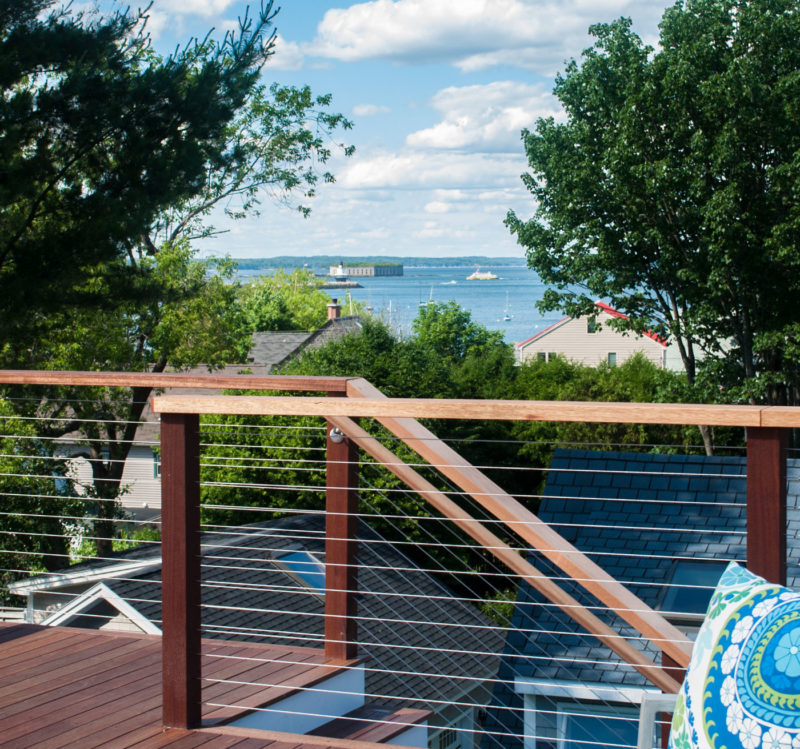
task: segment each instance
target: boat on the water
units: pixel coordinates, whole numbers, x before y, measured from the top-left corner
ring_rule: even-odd
[[[481,271],[477,267],[476,270],[470,275],[466,277],[466,280],[491,280],[498,279],[498,276],[490,271]]]
[[[424,301],[420,301],[418,306],[421,308],[426,308],[434,303],[433,298],[433,285],[430,288],[430,294],[429,299]]]
[[[507,291],[506,296],[506,303],[502,320],[506,322],[512,320],[514,316],[510,313],[509,300],[509,296]]]

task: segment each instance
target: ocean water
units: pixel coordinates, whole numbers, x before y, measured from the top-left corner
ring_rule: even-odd
[[[410,332],[412,322],[421,305],[429,301],[446,302],[453,300],[471,312],[473,319],[490,329],[503,331],[505,340],[510,343],[524,340],[562,317],[557,314],[544,317],[536,310],[535,303],[542,298],[544,286],[535,273],[524,266],[481,267],[482,271],[490,270],[499,277],[495,280],[470,281],[465,278],[475,270],[475,266],[457,267],[415,267],[406,265],[402,277],[357,278],[362,288],[325,290],[333,298],[337,298],[342,305],[342,315],[349,314],[347,303],[349,293],[351,298],[369,306],[398,332],[404,335]],[[258,274],[251,271],[243,271],[239,274],[244,280]],[[506,310],[512,319],[503,320]]]

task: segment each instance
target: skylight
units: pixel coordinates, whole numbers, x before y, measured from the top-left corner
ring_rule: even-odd
[[[323,564],[308,552],[301,550],[296,550],[281,556],[277,561],[281,565],[294,574],[311,587],[317,589],[320,593],[325,593],[325,570]]]
[[[676,560],[674,565],[659,607],[661,610],[679,616],[683,615],[700,616],[705,615],[710,599],[722,573],[727,563],[710,560]]]

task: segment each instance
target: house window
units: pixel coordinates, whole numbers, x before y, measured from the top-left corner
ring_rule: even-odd
[[[435,749],[458,749],[460,746],[459,738],[457,733],[454,729],[451,728],[445,729],[440,732],[435,743]]]
[[[558,738],[557,749],[596,749],[600,746],[610,746],[637,747],[638,735],[638,711],[634,708],[599,703],[595,705],[576,703],[558,703]]]
[[[588,319],[587,322],[587,333],[592,334],[596,332],[598,328],[597,327],[597,320]]]
[[[281,556],[276,560],[278,564],[294,574],[298,578],[311,587],[324,594],[325,590],[325,569],[321,562],[308,552],[302,550],[298,550],[287,553]]]
[[[473,749],[474,745],[474,732],[475,728],[473,710],[469,707],[466,712],[462,714],[449,725],[441,730],[431,738],[430,745],[430,749]]]
[[[153,479],[161,479],[161,460],[160,453],[153,453]]]
[[[555,360],[557,356],[557,353],[555,352],[551,352],[549,353],[548,354],[548,361],[550,361],[551,362]]]
[[[609,352],[608,355],[608,365],[611,367],[616,367],[617,363],[617,356],[616,352]]]
[[[541,362],[545,362],[546,360],[546,356],[547,356],[545,352],[538,352],[537,355],[537,360]]]
[[[524,694],[524,749],[599,749],[603,747],[637,747],[639,710],[635,705],[605,701],[588,701],[570,700],[542,695]]]

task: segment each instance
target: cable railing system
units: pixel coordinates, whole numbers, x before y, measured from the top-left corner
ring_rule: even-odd
[[[95,552],[91,545],[108,529],[94,523],[97,505],[118,500],[98,496],[85,462],[109,459],[101,436],[90,454],[78,419],[70,420],[75,433],[53,438],[33,409],[23,421],[10,410],[0,415],[0,514],[0,571],[6,584],[0,617],[10,621],[162,636],[162,723],[269,736],[340,737],[443,749],[580,749],[635,746],[638,706],[647,691],[675,692],[691,653],[691,640],[724,563],[737,560],[776,583],[787,580],[787,471],[800,473],[786,449],[786,430],[800,424],[796,409],[728,406],[390,399],[360,378],[233,377],[94,373],[3,372],[0,381],[15,384],[14,397],[37,398],[38,388],[56,385],[159,389],[126,456],[120,500],[127,516],[116,518],[113,551]],[[475,440],[436,437],[419,419],[706,425],[743,428],[741,444],[711,458],[671,444],[535,443],[548,453],[547,464],[532,465],[520,457],[531,443],[517,437],[486,441],[516,457],[499,465],[463,458],[459,450],[481,455]],[[789,576],[800,570],[800,554],[789,548]],[[263,391],[263,395],[229,395],[195,391]],[[797,500],[790,496],[788,521],[792,535]],[[20,561],[38,554],[38,569]],[[132,470],[139,458],[148,471]]]

